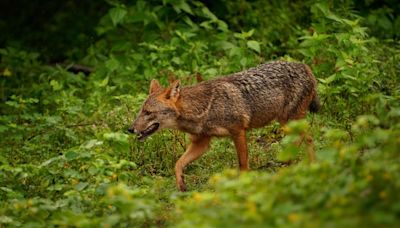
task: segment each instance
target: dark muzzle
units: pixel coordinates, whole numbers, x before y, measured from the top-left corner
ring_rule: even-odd
[[[128,129],[128,132],[134,134],[136,132],[134,128],[132,127]]]
[[[144,141],[144,139],[151,135],[158,130],[160,124],[159,123],[155,123],[153,124],[143,131],[139,131],[134,128],[135,127],[130,127],[128,130],[128,132],[135,134],[137,134],[137,137],[139,141]]]

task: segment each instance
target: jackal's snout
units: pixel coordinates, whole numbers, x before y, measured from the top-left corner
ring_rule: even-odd
[[[143,118],[140,114],[137,120],[135,120],[135,121],[129,129],[128,127],[128,132],[132,133],[137,135],[137,139],[141,141],[142,141],[146,138],[151,135],[159,129],[160,125],[160,123],[155,121],[147,122],[149,121],[143,120]]]
[[[135,134],[136,132],[136,131],[133,126],[129,128],[126,130],[130,133]]]

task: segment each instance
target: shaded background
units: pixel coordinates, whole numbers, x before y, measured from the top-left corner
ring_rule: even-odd
[[[7,1],[0,1],[0,47],[11,46],[41,53],[41,58],[48,62],[59,62],[68,59],[77,60],[84,57],[86,49],[100,38],[95,29],[101,17],[105,15],[112,6],[105,1],[95,1],[85,0],[75,1],[71,0],[61,1],[51,1],[41,0],[35,1],[23,0]],[[362,23],[369,28],[372,35],[381,38],[396,39],[400,38],[400,4],[395,0],[376,1],[362,0],[355,1],[343,1],[331,2],[335,8],[350,7],[360,15],[367,19]],[[254,14],[254,8],[267,4],[278,8],[287,6],[289,4],[278,1],[238,1],[234,3],[224,0],[216,1],[202,1],[219,19],[230,22],[230,30],[239,31],[264,26],[262,17]],[[298,15],[296,23],[303,26],[309,25],[311,21],[311,15],[307,15],[309,3],[299,4],[295,0],[293,4],[301,7],[293,7],[293,14]],[[160,5],[163,1],[151,0],[148,4]],[[133,5],[136,1],[119,1],[119,2]],[[274,41],[274,45],[282,45],[278,37]]]

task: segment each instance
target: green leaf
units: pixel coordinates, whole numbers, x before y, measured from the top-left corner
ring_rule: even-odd
[[[105,65],[109,71],[113,71],[117,69],[119,66],[120,65],[118,60],[112,57],[110,59],[106,61]],[[107,82],[108,84],[108,81]]]
[[[252,29],[247,32],[244,31],[240,33],[234,33],[234,37],[245,40],[249,38],[253,35],[255,30],[253,29]]]
[[[42,163],[41,164],[39,167],[42,167],[47,166],[55,161],[62,160],[62,156],[55,156],[57,157],[53,157],[49,159]]]
[[[99,146],[103,144],[103,141],[95,140],[97,139],[93,139],[91,140],[90,140],[84,143],[81,147],[85,148],[86,149],[90,149],[94,147]]]
[[[9,128],[5,125],[0,125],[0,133],[2,133],[8,130]]]
[[[8,162],[7,158],[1,155],[0,156],[0,164],[8,164]]]
[[[121,23],[125,16],[126,16],[127,12],[127,10],[125,8],[121,7],[118,7],[111,9],[109,12],[110,17],[113,24],[115,26],[120,23]]]
[[[326,131],[324,135],[327,138],[333,140],[344,139],[348,137],[348,133],[345,131],[341,129],[330,129]]]
[[[56,80],[52,80],[51,79],[50,84],[55,92],[56,91],[57,91],[62,89],[62,85],[57,81]]]
[[[79,153],[78,153],[74,151],[67,151],[65,154],[65,158],[69,161],[76,159],[78,156],[79,158]]]
[[[104,135],[104,138],[108,140],[115,141],[119,142],[128,143],[128,138],[130,137],[126,134],[117,132],[113,132],[109,133],[105,133]]]
[[[96,167],[92,166],[88,169],[89,174],[94,175],[98,173],[99,171],[100,170]]]
[[[260,53],[261,49],[260,51],[260,46],[259,42],[258,42],[254,40],[251,40],[247,41],[247,47],[257,52],[258,53]]]
[[[79,182],[75,187],[76,190],[79,191],[83,190],[85,188],[89,185],[87,182]]]
[[[191,14],[192,16],[193,14],[193,13],[190,6],[185,1],[181,1],[183,2],[180,2],[180,4],[176,6],[177,8],[181,9],[187,13]]]
[[[102,81],[101,81],[99,85],[100,87],[104,87],[108,84],[109,80],[109,77],[104,78]]]
[[[229,54],[230,57],[237,56],[241,56],[242,54],[242,49],[238,47],[234,46],[230,49]]]
[[[129,144],[128,140],[129,136],[127,134],[116,132],[112,132],[110,133],[106,133],[103,135],[105,139],[111,141],[111,144],[116,151],[123,152],[128,152],[129,150]]]
[[[98,185],[97,189],[95,191],[97,194],[101,195],[105,194],[107,189],[108,189],[109,185],[108,183],[103,183],[99,185]]]
[[[213,21],[217,21],[218,19],[207,7],[203,7],[202,10],[204,16],[212,20]]]
[[[332,74],[332,75],[326,78],[325,80],[325,84],[328,84],[334,81],[335,79],[336,81],[337,75],[338,74]]]
[[[297,154],[301,151],[300,150],[295,144],[288,144],[290,145],[286,145],[284,149],[277,155],[278,160],[283,161],[288,161],[296,158]]]
[[[235,47],[235,45],[228,41],[221,41],[217,43],[218,46],[225,50],[229,50]]]

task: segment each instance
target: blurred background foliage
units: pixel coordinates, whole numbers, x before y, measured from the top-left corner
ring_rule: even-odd
[[[398,226],[400,214],[399,194],[400,102],[400,6],[396,0],[380,1],[369,0],[301,1],[222,0],[212,1],[162,0],[141,1],[42,1],[0,1],[0,138],[0,227],[44,227],[69,226],[84,227],[179,226],[183,227],[202,226]],[[158,133],[142,144],[125,132],[146,96],[150,79],[158,78],[165,86],[171,78],[179,78],[186,85],[232,73],[266,62],[277,59],[309,63],[319,82],[318,90],[323,107],[320,113],[303,121],[292,122],[281,132],[277,123],[248,133],[252,172],[238,176],[234,147],[228,139],[215,139],[209,152],[186,169],[186,178],[191,192],[176,193],[173,172],[174,164],[187,145],[185,134],[166,130]],[[317,161],[311,164],[307,156],[308,146],[292,146],[304,134],[314,137]]]

